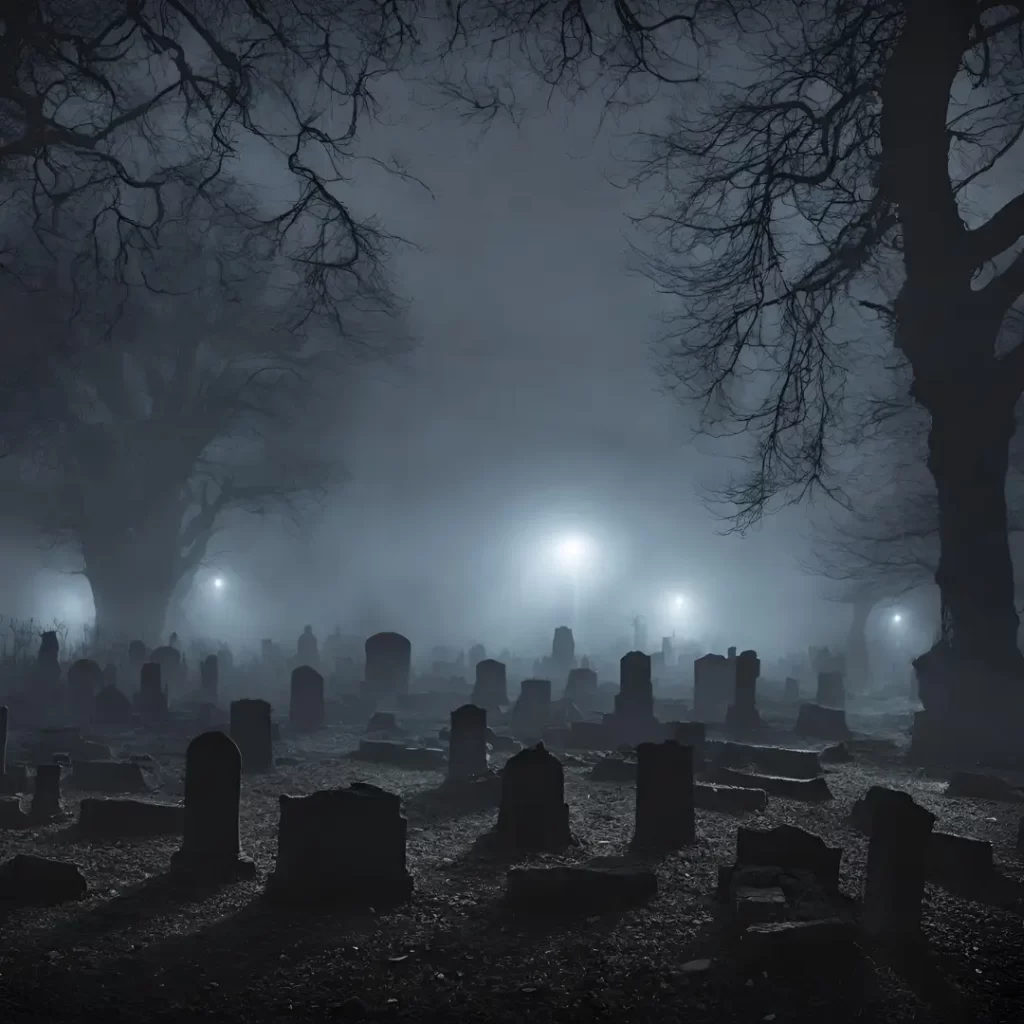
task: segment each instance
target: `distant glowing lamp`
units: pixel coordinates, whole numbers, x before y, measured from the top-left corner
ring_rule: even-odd
[[[219,576],[213,578],[212,584],[215,590],[219,591],[223,590],[225,585],[225,581],[223,577]]]
[[[894,613],[891,618],[892,623],[895,625],[899,625],[903,620],[902,614],[898,613]]]
[[[579,535],[569,535],[560,540],[557,544],[555,552],[558,560],[563,567],[571,571],[576,571],[582,566],[590,552],[591,548],[590,542],[586,537]]]

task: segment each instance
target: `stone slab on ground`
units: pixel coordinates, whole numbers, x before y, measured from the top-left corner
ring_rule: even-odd
[[[749,744],[725,741],[707,741],[706,746],[706,757],[717,767],[741,768],[750,765],[769,775],[800,779],[812,779],[822,775],[822,768],[817,751],[774,746]]]
[[[87,798],[82,800],[80,805],[79,828],[83,833],[97,838],[124,836],[167,835],[182,835],[184,827],[184,807],[180,805],[158,803],[144,800]]]
[[[697,809],[730,813],[750,813],[764,810],[768,803],[768,794],[763,790],[727,785],[718,785],[707,783],[695,783],[694,788],[694,804]]]
[[[0,865],[0,900],[35,905],[51,905],[85,898],[89,887],[76,864],[31,855],[18,854]]]
[[[141,764],[135,761],[107,760],[94,760],[96,761],[74,762],[68,783],[69,787],[83,791],[110,793],[146,793],[152,790],[143,771]]]
[[[715,769],[712,775],[712,781],[722,784],[762,790],[771,795],[789,799],[816,802],[830,801],[834,798],[823,775],[810,779],[797,779],[779,776],[750,773],[723,767]]]
[[[507,873],[506,898],[513,909],[541,913],[573,913],[592,914],[631,906],[651,898],[657,891],[657,878],[653,871],[624,864],[598,864],[578,866],[526,867],[513,868]]]

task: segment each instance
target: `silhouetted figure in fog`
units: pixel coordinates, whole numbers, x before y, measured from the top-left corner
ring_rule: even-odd
[[[298,639],[297,646],[297,658],[300,665],[307,665],[314,668],[319,668],[320,661],[317,637],[313,633],[311,625],[306,625],[303,632]]]

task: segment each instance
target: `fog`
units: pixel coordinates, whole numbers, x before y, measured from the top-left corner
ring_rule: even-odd
[[[596,105],[565,109],[554,101],[549,111],[518,126],[498,121],[481,135],[450,114],[411,106],[366,137],[369,152],[401,157],[430,190],[366,166],[355,181],[356,205],[414,244],[397,252],[394,270],[417,351],[393,365],[364,368],[356,386],[338,394],[337,422],[323,441],[343,456],[351,480],[299,528],[273,520],[239,520],[217,538],[189,596],[167,627],[252,644],[265,634],[291,642],[306,622],[318,631],[398,629],[418,646],[441,643],[540,650],[557,624],[572,624],[583,651],[629,633],[632,614],[645,616],[653,643],[669,633],[717,646],[755,647],[769,656],[843,638],[849,611],[823,599],[822,585],[800,569],[809,542],[806,512],[787,510],[744,537],[722,535],[723,525],[704,505],[705,490],[735,471],[730,448],[693,437],[693,413],[661,394],[648,348],[662,300],[630,264],[630,215],[643,210],[643,197],[620,185],[628,172],[621,139],[630,126],[597,128]],[[90,590],[69,556],[18,535],[3,598],[9,612],[78,624],[92,617]],[[565,534],[584,535],[590,544],[575,603],[572,582],[552,554],[552,546]],[[673,595],[686,595],[685,614],[674,610]]]

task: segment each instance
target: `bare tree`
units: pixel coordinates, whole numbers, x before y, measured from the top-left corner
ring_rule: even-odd
[[[97,632],[107,640],[138,637],[157,642],[171,599],[190,585],[214,535],[236,513],[300,517],[344,477],[336,455],[320,443],[355,360],[386,355],[397,333],[376,334],[372,318],[364,316],[363,330],[342,335],[307,322],[304,332],[296,332],[291,297],[277,284],[277,264],[250,252],[248,234],[229,223],[203,221],[164,235],[153,290],[131,295],[106,342],[66,347],[67,357],[53,362],[53,377],[62,402],[48,429],[40,433],[21,485],[35,524],[78,549],[95,600]],[[121,298],[98,294],[69,329],[100,332],[111,301],[121,306]],[[61,309],[60,294],[48,296],[48,304]]]
[[[5,216],[0,237],[1,268],[21,272],[27,229],[50,255],[71,253],[79,282],[86,267],[119,284],[144,285],[171,218],[168,192],[206,198],[211,182],[257,163],[288,182],[278,196],[245,213],[246,228],[286,262],[304,296],[295,311],[347,316],[353,283],[382,300],[388,295],[382,270],[391,239],[374,221],[353,211],[346,193],[360,125],[377,112],[374,82],[410,61],[417,45],[418,4],[352,0],[42,0],[32,3],[5,3],[0,12],[0,205]]]

